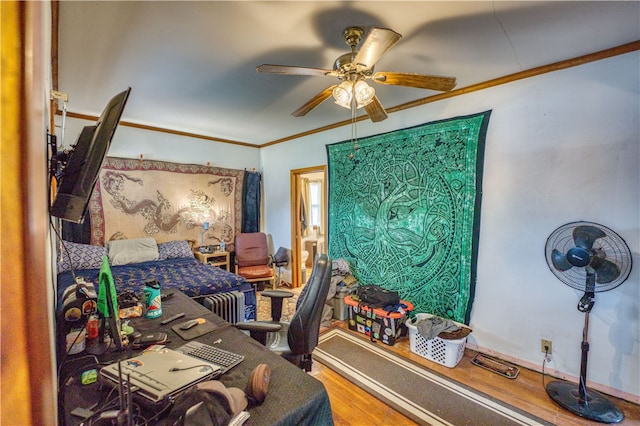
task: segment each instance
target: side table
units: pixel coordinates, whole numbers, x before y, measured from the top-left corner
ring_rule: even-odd
[[[229,266],[230,262],[230,252],[226,251],[220,251],[209,253],[202,253],[198,251],[194,251],[194,255],[199,261],[218,267],[220,267],[230,272]]]

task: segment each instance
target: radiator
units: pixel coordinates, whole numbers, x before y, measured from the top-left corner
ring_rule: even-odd
[[[244,293],[237,291],[233,291],[229,292],[221,293],[204,298],[204,306],[225,320],[233,324],[245,321],[245,297]]]

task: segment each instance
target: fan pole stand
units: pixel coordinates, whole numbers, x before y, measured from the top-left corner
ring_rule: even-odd
[[[579,384],[561,381],[553,381],[547,384],[546,388],[546,392],[554,402],[571,412],[581,417],[594,421],[602,423],[618,423],[623,420],[624,416],[622,412],[610,401],[603,395],[593,390],[587,390],[586,385],[587,357],[588,357],[589,344],[587,340],[589,313],[588,309],[585,313],[585,323],[583,333],[581,364]]]

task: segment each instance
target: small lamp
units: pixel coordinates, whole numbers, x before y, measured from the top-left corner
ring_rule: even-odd
[[[204,236],[206,232],[209,228],[209,222],[204,222],[203,225],[203,230],[201,233],[201,246],[204,246]]]

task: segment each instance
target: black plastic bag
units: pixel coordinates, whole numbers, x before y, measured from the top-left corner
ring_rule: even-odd
[[[358,286],[356,290],[356,295],[358,298],[360,304],[365,305],[371,308],[381,308],[390,305],[398,304],[400,300],[398,292],[385,289],[377,285],[367,285],[365,286]]]

